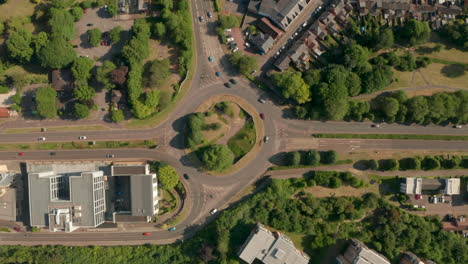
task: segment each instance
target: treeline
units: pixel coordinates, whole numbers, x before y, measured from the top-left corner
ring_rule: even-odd
[[[287,166],[308,165],[312,166],[321,164],[325,165],[334,164],[338,161],[338,156],[337,152],[332,150],[328,151],[322,151],[310,150],[308,151],[295,151],[289,152],[284,155],[283,163]]]
[[[316,185],[332,188],[339,188],[344,184],[349,185],[355,188],[360,188],[368,186],[365,181],[356,177],[350,172],[323,171],[311,171],[305,175],[308,187],[312,187]]]
[[[357,164],[365,165],[365,168],[373,170],[390,171],[395,171],[399,170],[403,171],[408,170],[426,170],[449,169],[468,168],[468,157],[464,156],[452,155],[449,157],[440,156],[429,156],[421,157],[421,156],[405,158],[399,160],[395,159],[385,159],[375,160],[375,159],[364,161],[358,161]]]
[[[451,21],[443,26],[440,31],[442,35],[455,44],[465,50],[468,50],[468,24],[462,19],[459,19]]]

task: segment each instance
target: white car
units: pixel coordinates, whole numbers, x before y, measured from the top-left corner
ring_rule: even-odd
[[[240,49],[236,47],[237,48],[235,48],[231,51],[234,53],[238,51]]]
[[[228,41],[226,42],[230,42],[234,41],[234,38],[231,37],[226,39]]]
[[[214,215],[217,211],[216,207],[214,210],[213,208],[210,212],[211,215]]]
[[[40,137],[36,140],[40,141],[44,141],[47,139],[44,137]]]
[[[85,136],[79,136],[79,139],[81,140],[85,140],[88,138]]]
[[[304,27],[307,26],[307,22],[305,22],[301,25]]]
[[[231,32],[232,31],[231,28],[229,28],[225,30],[227,32]]]
[[[250,47],[250,44],[247,42],[246,41],[244,45],[247,47]]]
[[[266,103],[265,99],[261,98],[259,100],[260,103],[265,104]]]
[[[267,143],[269,142],[269,137],[267,136],[264,137],[264,142]]]

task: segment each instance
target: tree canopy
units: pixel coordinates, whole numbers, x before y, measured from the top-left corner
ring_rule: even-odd
[[[72,65],[71,70],[76,81],[77,80],[82,80],[86,81],[90,79],[91,75],[91,71],[94,65],[94,61],[90,59],[87,57],[76,57]]]
[[[58,69],[63,68],[67,66],[75,60],[76,54],[70,43],[63,39],[59,38],[52,38],[41,50],[39,54],[39,59],[43,67],[48,67],[54,69]]]
[[[403,40],[407,42],[410,46],[414,46],[425,42],[429,39],[431,30],[428,22],[420,21],[413,19],[409,19],[409,20],[405,22],[403,26],[399,29],[400,36]]]
[[[74,106],[75,113],[76,117],[82,119],[88,117],[90,112],[89,107],[81,103],[75,103]]]
[[[8,55],[12,58],[20,63],[26,63],[30,61],[32,56],[35,52],[31,46],[32,40],[32,33],[25,29],[19,29],[21,30],[11,32],[6,42],[6,46],[8,50]]]
[[[232,55],[230,59],[231,63],[235,65],[241,74],[248,75],[246,74],[251,74],[253,71],[258,69],[258,63],[257,59],[253,56],[249,56],[245,55],[240,52],[237,52]]]
[[[283,96],[286,98],[295,100],[299,104],[305,103],[311,101],[311,92],[309,87],[304,81],[301,76],[301,73],[290,70],[280,73],[274,73],[272,76],[272,80],[273,84],[281,90]]]
[[[89,42],[92,47],[97,47],[100,45],[102,36],[102,32],[97,28],[93,28],[93,29],[88,31]]]
[[[168,165],[158,168],[158,179],[164,189],[168,190],[172,190],[179,182],[179,176],[175,168],[169,165]]]
[[[221,171],[230,167],[231,167],[234,161],[234,154],[228,146],[220,144],[214,144],[216,145],[211,145],[203,149],[201,155],[201,160],[205,166],[208,170]]]

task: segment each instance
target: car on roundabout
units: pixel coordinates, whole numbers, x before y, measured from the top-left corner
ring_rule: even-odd
[[[260,113],[261,120],[262,118],[264,120],[266,117],[267,116],[263,113]]]
[[[209,62],[213,62],[214,60],[215,59],[211,56],[208,57]]]
[[[216,214],[218,210],[215,208],[211,210],[210,213],[212,215]]]
[[[226,82],[225,84],[224,82],[224,86],[228,88],[231,88],[232,87],[231,84]]]
[[[176,227],[172,227],[167,230],[169,231],[175,231],[176,229]]]
[[[223,75],[219,72],[215,72],[215,74],[217,77],[221,77]]]

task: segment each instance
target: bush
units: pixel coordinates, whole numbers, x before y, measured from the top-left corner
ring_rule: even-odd
[[[119,42],[120,42],[121,38],[122,27],[121,26],[117,26],[110,30],[110,32],[109,32],[112,43],[115,44]]]
[[[417,158],[404,158],[399,161],[401,171],[402,170],[420,170],[421,168],[421,161]]]
[[[112,110],[111,113],[111,120],[114,122],[120,122],[124,120],[125,119],[124,114],[122,110]]]
[[[440,168],[440,164],[439,160],[436,159],[432,157],[428,156],[426,156],[422,161],[421,165],[424,170],[433,170],[438,169]]]
[[[287,165],[291,166],[298,165],[301,163],[301,154],[297,151],[293,151],[295,152],[289,152],[286,157],[286,161]]]
[[[92,47],[97,47],[100,45],[102,36],[102,32],[97,28],[95,28],[93,29],[88,31],[89,42]]]
[[[323,153],[323,163],[328,164],[333,164],[337,162],[338,158],[337,152],[332,150]]]
[[[379,168],[378,163],[375,159],[370,159],[372,160],[369,160],[367,165],[369,169],[373,170],[377,170]]]
[[[332,177],[331,179],[330,177],[329,187],[334,188],[338,188],[342,186],[342,182],[341,179],[340,179],[336,177]]]
[[[311,150],[306,153],[306,155],[305,160],[308,166],[309,165],[316,165],[320,164],[320,154],[317,152],[319,151]]]
[[[9,93],[9,87],[0,85],[0,94],[4,94]]]
[[[381,160],[380,159],[379,164],[380,162],[379,167],[382,171],[388,171],[388,170],[392,171],[399,170],[399,164],[398,160],[394,159],[387,159],[385,160]]]

